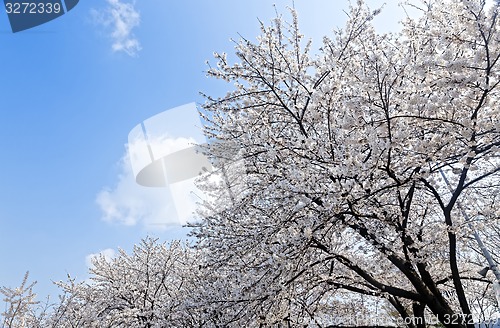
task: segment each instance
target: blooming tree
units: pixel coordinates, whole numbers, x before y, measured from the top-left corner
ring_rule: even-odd
[[[176,240],[168,245],[148,237],[135,246],[131,255],[122,250],[116,257],[110,260],[102,256],[95,258],[90,273],[90,279],[83,282],[76,282],[74,278],[69,277],[67,282],[56,282],[63,289],[58,302],[42,308],[37,306],[38,302],[34,300],[35,295],[32,291],[32,285],[27,286],[27,275],[20,288],[12,289],[4,288],[0,291],[5,294],[8,307],[3,319],[2,328],[27,328],[112,327],[185,327],[202,326],[205,317],[199,313],[201,302],[197,291],[202,284],[202,278],[198,269],[196,252]]]
[[[498,25],[498,4],[488,9],[481,0],[424,0],[411,5],[419,11],[418,18],[407,17],[398,33],[378,34],[370,23],[377,11],[370,11],[361,0],[350,8],[349,19],[345,27],[325,39],[318,55],[314,56],[299,31],[296,14],[292,11],[292,23],[286,23],[279,17],[269,26],[261,25],[262,32],[256,43],[243,39],[236,43],[236,61],[232,64],[225,53],[216,53],[217,66],[209,68],[208,75],[231,83],[235,86],[223,97],[206,96],[205,119],[210,123],[205,134],[212,140],[206,150],[219,168],[215,173],[219,178],[204,182],[204,188],[213,196],[207,204],[203,222],[195,228],[199,248],[207,250],[206,265],[215,270],[224,271],[228,288],[219,285],[213,292],[224,290],[218,298],[207,301],[226,324],[236,326],[261,324],[334,326],[339,325],[385,325],[379,322],[362,322],[367,316],[390,319],[390,311],[395,312],[410,327],[427,327],[430,315],[446,327],[471,327],[475,319],[475,296],[479,291],[491,298],[491,291],[485,288],[490,282],[476,274],[485,264],[470,248],[471,229],[477,229],[487,235],[493,231],[486,226],[498,227],[500,171],[499,160],[500,132],[498,99],[500,36]],[[483,305],[492,309],[493,302]]]
[[[3,301],[5,304],[5,310],[0,317],[0,328],[19,328],[30,327],[37,328],[46,327],[45,322],[47,318],[48,303],[42,304],[36,300],[36,295],[33,291],[33,287],[36,285],[36,281],[30,283],[28,282],[29,272],[26,272],[20,286],[16,288],[0,287],[0,293],[4,295]]]
[[[54,315],[55,319],[59,320],[57,327],[182,327],[198,325],[195,309],[189,310],[191,302],[190,296],[195,294],[190,290],[196,280],[194,275],[196,266],[196,260],[195,253],[187,247],[176,241],[168,245],[151,238],[147,238],[134,247],[132,254],[128,254],[121,249],[118,256],[111,260],[107,259],[103,256],[96,258],[93,262],[93,266],[90,270],[91,282],[76,284],[72,279],[67,283],[59,283],[66,292],[59,311],[59,316]]]

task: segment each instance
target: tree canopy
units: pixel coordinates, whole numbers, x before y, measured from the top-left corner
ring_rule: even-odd
[[[476,228],[488,233],[487,225],[498,226],[499,164],[498,60],[499,56],[498,4],[486,9],[484,1],[436,1],[414,3],[421,15],[403,20],[401,33],[378,34],[370,23],[378,11],[371,11],[360,1],[351,8],[346,26],[325,39],[318,55],[312,55],[309,43],[303,41],[294,11],[290,24],[278,17],[270,26],[264,26],[256,44],[242,38],[236,45],[237,62],[230,64],[226,54],[216,54],[217,66],[209,69],[209,75],[232,83],[235,87],[222,98],[207,97],[207,135],[213,139],[207,151],[220,166],[222,187],[207,186],[215,195],[218,211],[208,214],[197,232],[199,247],[211,250],[212,265],[232,268],[235,281],[244,276],[245,295],[233,295],[229,302],[242,297],[250,308],[258,308],[263,322],[314,322],[321,327],[345,311],[374,311],[373,302],[360,303],[363,299],[387,301],[402,318],[424,317],[424,313],[432,313],[447,327],[471,327],[473,308],[471,293],[485,287],[478,276],[477,254],[469,250],[471,229]],[[250,323],[257,317],[253,310],[233,313],[241,322]],[[463,214],[474,219],[470,226]],[[445,297],[448,290],[453,290],[453,297]]]

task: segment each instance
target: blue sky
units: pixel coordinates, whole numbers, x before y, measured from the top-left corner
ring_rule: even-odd
[[[221,94],[226,86],[205,77],[206,60],[212,60],[213,51],[231,52],[233,48],[230,38],[238,39],[238,33],[253,41],[259,32],[258,18],[266,23],[276,15],[271,1],[197,0],[174,1],[158,0],[94,0],[80,2],[72,11],[46,24],[15,34],[11,32],[6,14],[0,11],[0,151],[0,285],[13,287],[21,282],[24,273],[29,269],[31,279],[39,281],[35,291],[42,295],[57,292],[50,281],[65,279],[67,272],[82,279],[86,277],[88,255],[105,250],[109,254],[119,247],[128,250],[148,234],[167,240],[186,237],[186,230],[169,220],[169,229],[153,229],[140,220],[124,225],[118,220],[108,220],[99,195],[106,193],[116,202],[135,197],[150,197],[151,191],[140,192],[132,190],[133,178],[127,170],[126,146],[128,133],[137,124],[164,110],[191,102],[204,102],[198,93]],[[295,0],[303,32],[318,48],[321,37],[345,22],[347,1],[315,0]],[[401,12],[393,7],[393,0],[375,23],[383,30],[394,29]],[[162,206],[157,189],[151,199],[142,199],[143,205],[153,211]],[[276,0],[278,10],[285,13],[292,1]],[[383,1],[373,0],[368,2],[379,6]]]

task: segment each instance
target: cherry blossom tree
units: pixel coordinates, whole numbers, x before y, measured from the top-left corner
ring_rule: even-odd
[[[53,319],[58,321],[58,327],[183,327],[199,325],[195,308],[189,310],[190,304],[196,301],[189,298],[195,295],[191,290],[195,281],[196,256],[193,250],[177,241],[170,244],[160,243],[155,239],[147,238],[133,248],[131,255],[122,250],[112,261],[102,256],[96,258],[90,271],[91,276],[90,282],[76,283],[71,279],[65,283],[59,283],[65,292],[59,310],[53,315]]]
[[[206,204],[203,222],[195,228],[199,248],[208,252],[204,265],[224,274],[225,284],[215,285],[213,292],[220,295],[207,300],[207,306],[217,312],[222,323],[233,326],[255,325],[301,326],[391,326],[391,310],[409,327],[426,327],[433,319],[447,327],[472,327],[477,317],[473,304],[478,293],[493,301],[489,281],[476,273],[486,264],[470,247],[472,228],[487,236],[494,232],[486,227],[498,227],[500,171],[499,160],[500,132],[498,99],[500,37],[498,26],[498,3],[489,8],[481,0],[425,0],[411,2],[420,15],[403,20],[401,32],[379,34],[370,23],[378,11],[370,11],[361,0],[351,7],[346,26],[325,39],[318,55],[312,55],[311,46],[300,33],[295,11],[289,24],[279,17],[269,26],[261,25],[261,34],[255,43],[243,38],[236,42],[234,64],[226,53],[215,53],[217,65],[209,68],[208,75],[231,83],[233,87],[226,95],[218,98],[207,95],[204,118],[209,124],[205,131],[210,141],[206,151],[218,168],[213,177],[201,184],[212,197]],[[366,322],[375,317],[390,321]]]
[[[32,327],[34,328],[49,327],[46,323],[48,318],[50,309],[51,307],[48,302],[42,303],[36,300],[36,295],[32,289],[36,285],[36,281],[29,283],[29,272],[26,272],[20,286],[16,288],[2,287],[0,289],[0,293],[4,295],[3,301],[5,305],[5,310],[0,317],[0,327],[5,328],[17,328]]]
[[[168,245],[151,238],[145,238],[140,244],[135,246],[131,255],[121,249],[119,254],[111,260],[102,256],[95,258],[90,273],[90,279],[81,283],[70,277],[64,282],[57,282],[62,291],[58,301],[43,307],[35,300],[35,295],[32,290],[33,284],[28,284],[26,275],[21,286],[14,289],[4,288],[0,291],[6,295],[7,310],[3,315],[1,328],[24,328],[109,327],[188,327],[203,326],[206,317],[201,314],[200,288],[204,283],[199,269],[197,252],[178,241],[173,241]]]

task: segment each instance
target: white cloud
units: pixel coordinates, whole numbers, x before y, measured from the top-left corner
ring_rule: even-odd
[[[199,200],[199,192],[193,193],[196,189],[194,185],[194,179],[186,180],[163,187],[144,187],[136,183],[134,174],[131,167],[128,151],[120,161],[121,172],[118,177],[118,182],[114,188],[105,187],[97,194],[96,201],[102,211],[102,220],[112,223],[130,226],[140,225],[148,230],[164,230],[170,227],[182,225],[192,220],[196,205]],[[185,148],[186,138],[177,138],[175,139],[161,139],[164,147],[171,149]],[[138,147],[131,146],[127,148],[134,149]],[[134,152],[133,156],[138,156]]]
[[[151,230],[164,230],[170,227],[177,227],[193,221],[197,205],[206,195],[196,188],[194,182],[198,176],[204,172],[209,172],[212,166],[208,158],[199,152],[197,145],[202,144],[205,139],[202,133],[196,126],[199,122],[199,116],[195,104],[191,103],[165,111],[147,119],[133,128],[129,133],[127,149],[120,162],[120,172],[117,183],[113,188],[106,187],[99,192],[96,199],[102,213],[102,219],[110,223],[131,226],[138,226]]]
[[[140,25],[140,13],[135,8],[135,2],[122,2],[122,0],[106,0],[108,5],[104,10],[99,10],[93,9],[91,13],[95,22],[104,27],[106,31],[110,36],[113,41],[112,46],[112,50],[116,52],[124,51],[131,56],[136,56],[141,49],[140,43],[133,33],[133,29]]]
[[[97,253],[93,253],[86,256],[85,260],[88,268],[93,268],[93,262],[94,258],[98,258],[100,255],[104,256],[105,260],[109,262],[116,256],[116,251],[113,249],[109,248],[101,251]]]

